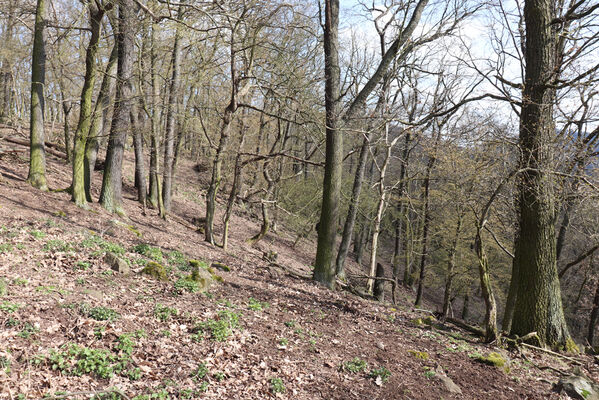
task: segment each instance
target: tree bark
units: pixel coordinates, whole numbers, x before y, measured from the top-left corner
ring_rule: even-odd
[[[520,166],[527,169],[521,174],[518,184],[519,196],[518,203],[519,231],[515,245],[515,261],[518,285],[516,305],[511,329],[511,333],[522,336],[532,332],[537,332],[541,344],[556,348],[565,346],[570,337],[564,316],[556,263],[555,212],[552,176],[547,170],[551,168],[552,153],[551,142],[555,132],[552,109],[555,101],[555,89],[551,87],[556,75],[556,45],[557,35],[553,21],[556,14],[551,0],[525,0],[524,15],[526,31],[525,61],[526,65],[520,124],[519,148],[521,152]]]
[[[593,346],[593,342],[595,329],[597,324],[597,321],[599,317],[599,280],[598,280],[593,301],[593,305],[589,321],[587,337],[587,340],[590,345]]]
[[[135,185],[137,189],[138,197],[138,201],[143,207],[144,213],[146,208],[147,191],[146,174],[144,158],[142,128],[137,111],[137,107],[131,107],[130,118],[134,142],[135,164]]]
[[[460,208],[457,211],[458,219],[456,224],[456,228],[449,252],[448,259],[448,266],[447,270],[445,290],[444,295],[443,308],[442,313],[443,317],[447,317],[449,315],[450,305],[450,301],[452,293],[452,289],[455,266],[455,260],[457,251],[457,247],[459,240],[461,229],[463,214],[461,207],[457,207]]]
[[[165,140],[163,180],[162,191],[163,202],[166,214],[171,211],[171,205],[173,180],[175,135],[176,121],[175,122],[176,106],[179,89],[180,61],[180,24],[177,24],[175,30],[175,36],[171,62],[172,74],[167,107]],[[181,20],[182,14],[182,5],[180,5],[177,18]]]
[[[31,90],[30,121],[30,161],[27,182],[36,188],[44,191],[48,190],[46,178],[46,168],[44,126],[44,102],[45,68],[46,60],[44,28],[45,0],[38,0],[36,9],[34,35],[32,55]]]
[[[131,80],[133,67],[134,35],[134,5],[132,0],[119,0],[118,53],[117,78],[120,84],[117,86],[114,113],[110,133],[100,198],[100,202],[104,208],[111,212],[124,215],[122,196],[122,164],[124,147],[129,126],[131,104],[132,86]]]
[[[340,192],[342,176],[343,150],[343,138],[342,133],[338,128],[338,121],[340,109],[340,78],[338,30],[339,20],[339,0],[325,0],[324,46],[325,70],[326,147],[322,202],[318,233],[318,241],[313,279],[333,289],[335,285],[335,249],[340,201]]]
[[[75,139],[73,151],[72,178],[72,200],[78,207],[87,207],[87,199],[85,189],[85,166],[84,162],[87,137],[90,130],[92,115],[93,89],[94,89],[96,77],[96,60],[102,25],[102,21],[105,11],[94,2],[90,2],[88,5],[90,16],[90,22],[91,34],[86,53],[86,69],[81,96],[79,120],[75,134]],[[66,145],[69,147],[70,143]]]
[[[118,42],[115,40],[104,74],[95,106],[92,121],[87,140],[84,161],[85,166],[84,173],[84,182],[87,202],[92,202],[91,189],[91,184],[100,144],[100,140],[104,134],[106,123],[108,116],[108,108],[110,107],[112,90],[114,85],[114,81],[113,77],[117,63],[118,55]]]

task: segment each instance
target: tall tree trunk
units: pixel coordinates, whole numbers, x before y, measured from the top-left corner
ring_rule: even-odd
[[[94,2],[90,2],[88,5],[90,16],[91,37],[86,52],[86,69],[81,97],[79,120],[75,134],[75,139],[73,151],[72,178],[72,200],[79,207],[87,207],[87,199],[85,191],[85,166],[84,162],[87,139],[91,124],[92,114],[93,93],[96,77],[96,60],[103,18],[105,11]],[[68,142],[67,146],[71,146]]]
[[[135,162],[135,185],[137,189],[138,197],[138,202],[142,204],[144,212],[146,208],[147,189],[145,163],[144,161],[142,124],[139,120],[139,117],[136,106],[131,107],[130,118],[134,142]]]
[[[444,296],[443,307],[442,313],[443,317],[447,317],[449,313],[452,290],[453,281],[455,266],[455,261],[461,228],[463,216],[463,212],[459,206],[457,211],[458,219],[456,224],[456,228],[449,252],[448,259],[448,264]]]
[[[510,332],[521,336],[536,331],[541,344],[555,348],[565,346],[570,337],[564,316],[556,263],[555,214],[553,184],[550,172],[552,157],[551,143],[555,132],[553,117],[553,107],[555,100],[555,89],[551,86],[555,80],[557,58],[556,45],[557,37],[553,2],[549,0],[525,0],[524,15],[526,31],[525,62],[526,66],[520,124],[519,148],[521,153],[520,165],[525,169],[518,182],[519,198],[518,205],[519,231],[515,245],[515,260],[518,286],[516,305]]]
[[[151,101],[151,128],[149,186],[149,196],[148,201],[154,207],[159,206],[158,197],[161,196],[158,189],[159,169],[159,159],[158,155],[160,147],[160,136],[159,132],[160,120],[160,110],[158,104],[158,100],[160,93],[158,81],[156,45],[155,40],[157,23],[153,22],[151,27],[150,48],[150,63],[151,85],[152,92]],[[158,211],[162,217],[165,214],[163,209]]]
[[[108,116],[108,108],[110,107],[112,90],[114,85],[114,81],[113,77],[117,63],[118,55],[118,42],[115,40],[108,62],[106,66],[97,100],[95,105],[94,112],[87,140],[84,161],[85,166],[84,173],[84,184],[87,201],[92,202],[91,189],[91,184],[101,140],[105,130],[106,123]]]
[[[61,93],[62,98],[61,100],[64,117],[63,126],[64,139],[65,145],[65,151],[67,162],[72,162],[72,147],[71,145],[72,141],[70,127],[70,113],[73,107],[72,102],[64,98],[64,93]]]
[[[427,256],[428,234],[431,219],[429,207],[430,203],[430,183],[431,173],[436,160],[436,154],[435,154],[431,155],[427,164],[426,174],[423,183],[423,216],[422,239],[421,255],[417,293],[415,302],[415,306],[420,306],[422,301],[424,283],[425,273],[425,268]],[[436,144],[434,152],[436,153]]]
[[[170,212],[171,208],[171,204],[173,180],[175,135],[176,122],[175,117],[177,107],[176,106],[179,89],[180,61],[180,24],[176,24],[175,35],[171,64],[172,71],[166,117],[166,129],[165,140],[163,181],[162,190],[163,203],[166,213]],[[182,5],[180,5],[178,12],[178,19],[182,18]]]
[[[595,295],[594,295],[592,311],[591,312],[589,322],[587,336],[587,340],[589,345],[593,346],[593,342],[595,329],[597,324],[597,320],[599,319],[599,279],[596,285]]]
[[[405,135],[401,158],[400,161],[400,168],[398,192],[399,200],[399,215],[395,223],[395,239],[394,252],[392,261],[393,269],[393,278],[396,285],[399,278],[400,268],[400,262],[401,248],[406,249],[408,246],[402,246],[402,242],[405,242],[404,227],[406,208],[406,203],[404,198],[406,194],[406,186],[405,178],[407,173],[409,152],[409,147],[411,140],[411,132],[408,130]],[[405,282],[405,275],[404,277],[404,284]]]
[[[118,53],[117,78],[120,83],[117,87],[114,113],[110,133],[100,198],[100,204],[110,212],[124,215],[122,196],[122,163],[124,147],[129,126],[130,110],[131,106],[133,58],[134,44],[134,5],[132,0],[119,0],[119,4]]]
[[[335,285],[335,247],[339,214],[341,180],[342,179],[343,145],[343,134],[337,127],[340,108],[340,77],[338,27],[339,23],[339,0],[325,0],[324,50],[325,64],[326,149],[321,212],[318,233],[318,241],[313,279],[333,289]]]
[[[44,28],[45,0],[38,0],[36,10],[33,47],[32,54],[31,93],[30,118],[30,161],[27,182],[36,188],[44,191],[48,190],[46,178],[45,141],[44,134],[44,97],[45,75],[45,65],[46,61]]]

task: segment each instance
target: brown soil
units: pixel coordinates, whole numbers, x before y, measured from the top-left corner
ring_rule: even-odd
[[[201,236],[189,228],[192,217],[203,215],[203,191],[207,177],[195,172],[191,163],[183,162],[179,168],[180,176],[173,212],[188,222],[160,220],[153,209],[144,215],[134,196],[131,157],[126,159],[125,190],[127,219],[110,215],[95,203],[88,212],[74,206],[65,192],[41,193],[25,183],[27,168],[26,154],[11,153],[0,156],[0,275],[8,284],[8,293],[0,299],[0,399],[16,399],[20,393],[32,400],[61,391],[80,393],[67,398],[86,398],[116,386],[127,398],[164,391],[172,398],[254,399],[276,398],[314,399],[564,399],[550,390],[559,377],[553,369],[566,370],[570,367],[558,359],[541,353],[508,351],[484,345],[466,333],[441,324],[417,326],[413,320],[427,315],[411,309],[408,300],[394,307],[369,301],[346,293],[330,291],[311,282],[268,267],[262,255],[270,250],[278,253],[278,263],[308,274],[315,247],[313,237],[293,247],[293,236],[283,230],[252,247],[244,241],[259,231],[259,222],[239,215],[233,218],[228,253],[206,243]],[[165,251],[179,250],[189,258],[221,262],[231,267],[231,272],[219,272],[225,282],[213,286],[207,294],[172,294],[177,271],[174,267],[170,282],[159,282],[137,274],[126,277],[107,274],[102,253],[81,246],[92,233],[126,248],[125,258],[140,259],[130,249],[137,243],[148,243]],[[132,361],[142,374],[137,381],[118,375],[106,380],[92,374],[77,376],[51,369],[49,362],[34,363],[37,355],[45,355],[67,343],[112,350],[117,336],[143,329],[144,337],[136,338]],[[193,340],[194,326],[224,310],[240,313],[239,326],[226,341]],[[49,185],[54,189],[69,186],[69,169],[60,158],[48,157]],[[112,308],[121,316],[114,321],[96,321],[79,311],[82,303]],[[499,351],[509,362],[502,368],[480,364],[474,357]],[[433,372],[439,367],[463,390],[461,395],[450,394]],[[155,316],[156,303],[177,309],[178,314],[163,322]],[[358,356],[369,365],[362,372],[352,373],[340,367]],[[382,366],[392,373],[387,382],[378,382],[367,373]],[[204,363],[209,371],[204,379],[191,378],[200,363]],[[273,394],[273,378],[281,378],[286,392]],[[48,250],[49,240],[59,240],[71,247]],[[580,358],[589,372],[597,374],[592,358]],[[263,310],[248,307],[251,298],[263,303]],[[412,293],[402,289],[400,299],[411,299]],[[426,352],[428,359],[417,358],[414,352]],[[11,304],[20,304],[20,309],[10,312]],[[132,262],[135,272],[142,268]],[[139,238],[130,226],[142,233]],[[96,185],[102,180],[97,174]]]

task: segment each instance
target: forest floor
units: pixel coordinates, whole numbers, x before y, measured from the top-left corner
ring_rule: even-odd
[[[191,218],[203,215],[203,191],[208,176],[194,171],[192,162],[181,162],[173,211],[178,217],[165,223],[150,208],[144,216],[133,189],[132,155],[128,153],[125,164],[125,218],[108,214],[95,202],[88,211],[76,207],[65,192],[42,193],[27,185],[27,153],[6,153],[0,157],[0,378],[0,399],[271,399],[550,399],[567,398],[552,391],[552,384],[559,380],[559,372],[571,369],[563,360],[541,352],[502,349],[486,345],[468,333],[429,319],[427,313],[412,309],[412,291],[400,289],[398,305],[382,304],[339,291],[332,291],[271,266],[262,255],[276,251],[278,263],[309,275],[315,248],[314,237],[293,244],[293,237],[282,229],[252,247],[245,240],[259,231],[259,221],[243,215],[234,215],[228,252],[208,244],[191,227]],[[215,271],[224,279],[203,293],[188,292],[183,277],[189,274],[189,258],[228,265],[231,271]],[[64,160],[48,155],[48,182],[52,189],[65,188],[70,182],[70,170]],[[169,280],[160,282],[138,273],[151,258],[170,268]],[[131,265],[133,273],[127,276],[114,273],[103,260],[106,250],[118,254]],[[495,351],[507,361],[503,366],[486,365],[478,359]],[[578,356],[583,368],[596,378],[599,370],[591,356]],[[95,175],[94,192],[97,197],[101,177]]]

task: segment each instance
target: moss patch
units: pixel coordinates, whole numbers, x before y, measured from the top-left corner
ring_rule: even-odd
[[[429,354],[426,352],[419,351],[413,350],[409,350],[408,353],[412,355],[414,357],[418,359],[426,361],[427,360],[430,358]]]
[[[506,361],[499,353],[495,352],[490,352],[487,357],[483,356],[479,356],[475,359],[479,362],[489,365],[494,366],[499,368],[504,366],[506,363]]]
[[[575,354],[579,354],[580,353],[580,349],[572,339],[572,338],[569,337],[566,341],[565,345],[565,349],[567,353]]]
[[[143,274],[145,274],[157,279],[162,280],[168,280],[167,274],[166,270],[164,266],[158,263],[153,261],[149,261],[141,272]]]

